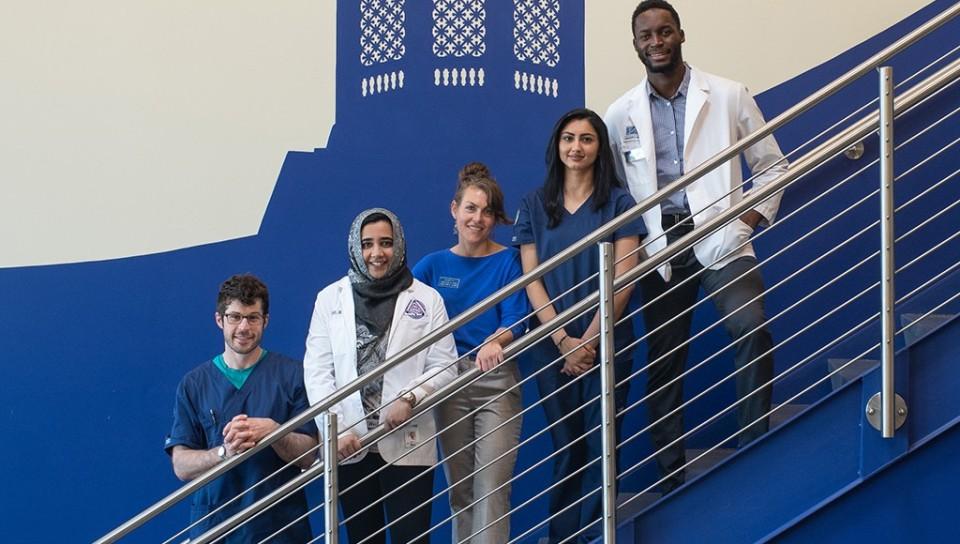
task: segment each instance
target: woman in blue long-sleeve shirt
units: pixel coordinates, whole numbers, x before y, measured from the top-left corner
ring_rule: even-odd
[[[441,405],[436,412],[439,428],[447,428],[440,436],[441,448],[446,458],[444,465],[450,490],[454,542],[501,544],[509,539],[510,481],[515,463],[521,423],[521,394],[518,385],[519,375],[515,361],[503,362],[503,348],[522,333],[528,306],[523,291],[518,292],[453,332],[460,356],[470,355],[459,362],[460,373],[475,365],[485,372],[480,378]],[[497,223],[512,223],[505,213],[502,192],[487,167],[480,163],[471,163],[462,168],[451,209],[458,242],[452,247],[427,255],[412,269],[416,278],[436,289],[441,295],[451,317],[463,312],[521,275],[519,253],[492,240],[491,235]]]

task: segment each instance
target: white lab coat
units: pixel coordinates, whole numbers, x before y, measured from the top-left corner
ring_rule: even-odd
[[[307,339],[304,360],[304,376],[307,395],[311,405],[326,398],[336,390],[357,378],[356,322],[352,288],[348,278],[344,277],[323,289],[317,296]],[[418,401],[452,381],[457,375],[455,363],[457,354],[453,336],[447,335],[431,346],[386,372],[383,378],[382,398],[385,402],[395,398],[402,391],[413,391]],[[387,358],[392,356],[446,322],[447,314],[441,297],[434,289],[414,279],[411,286],[399,294],[387,341]],[[432,440],[420,447],[415,447],[434,436],[436,428],[431,410],[405,423],[401,429],[384,437],[377,446],[381,456],[388,462],[394,462],[398,465],[430,465],[436,462],[436,447]],[[361,437],[368,431],[359,390],[330,408],[337,415],[340,432],[349,428]],[[346,462],[357,462],[364,456],[365,452]],[[415,450],[401,459],[400,455]]]
[[[743,84],[690,68],[691,72],[686,101],[684,136],[684,171],[688,172],[765,124],[763,115]],[[612,104],[605,115],[618,172],[626,182],[631,193],[638,202],[657,192],[656,157],[647,82],[645,77],[641,83],[626,93]],[[741,161],[735,157],[685,188],[695,225],[700,224],[742,200],[745,191],[737,187],[742,183]],[[736,258],[755,254],[750,243],[721,260],[721,257],[750,237],[753,229],[737,219],[694,245],[695,254],[700,264],[717,270]],[[752,172],[757,173],[774,164],[769,170],[753,179],[753,187],[758,188],[784,173],[787,166],[776,140],[770,135],[745,151],[744,156]],[[642,214],[651,242],[645,249],[651,256],[667,247],[661,221],[660,205],[655,205]],[[774,221],[779,205],[779,194],[753,208],[763,216],[765,225]],[[668,264],[659,270],[669,282],[670,272]]]

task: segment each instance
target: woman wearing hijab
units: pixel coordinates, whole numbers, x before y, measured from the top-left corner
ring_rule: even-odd
[[[516,448],[520,437],[522,404],[518,370],[515,361],[504,362],[503,347],[523,333],[528,306],[524,293],[519,291],[456,330],[454,334],[459,354],[466,357],[457,363],[461,373],[475,366],[485,373],[481,377],[438,407],[437,416],[443,430],[439,440],[445,457],[444,468],[451,487],[449,495],[453,519],[453,541],[475,544],[501,544],[509,540],[510,483],[517,455]],[[451,314],[458,315],[522,275],[519,252],[495,242],[491,237],[497,223],[510,224],[504,208],[502,191],[485,164],[473,162],[463,167],[450,209],[457,238],[456,246],[426,255],[413,269],[414,276],[438,290]]]
[[[338,446],[340,490],[356,485],[354,489],[341,493],[340,500],[350,542],[384,543],[388,522],[391,542],[428,542],[428,536],[419,536],[430,529],[430,499],[433,487],[433,466],[436,462],[435,423],[430,411],[410,420],[413,408],[427,395],[448,384],[456,375],[456,349],[452,336],[447,336],[383,374],[330,409],[337,414],[340,432]],[[358,377],[364,375],[447,321],[447,313],[438,292],[414,279],[406,263],[403,229],[395,215],[386,209],[376,208],[359,213],[351,227],[348,240],[350,267],[347,276],[324,288],[317,297],[306,343],[304,378],[310,404],[319,402]],[[362,435],[382,423],[393,431],[372,446],[361,448]]]
[[[537,385],[548,421],[552,424],[551,437],[557,453],[553,476],[557,484],[550,492],[550,542],[567,541],[571,535],[579,534],[578,542],[587,542],[599,536],[601,469],[601,440],[597,433],[582,439],[586,432],[602,424],[599,406],[600,373],[592,370],[597,362],[598,348],[599,314],[599,310],[583,314],[532,347],[532,358],[540,365],[555,364],[537,374]],[[635,202],[616,176],[607,130],[601,118],[590,109],[578,109],[567,113],[555,125],[546,153],[547,173],[543,186],[527,195],[521,203],[514,229],[513,244],[519,245],[523,269],[526,273],[634,206]],[[599,251],[595,246],[574,256],[527,286],[526,290],[539,322],[543,324],[598,289]],[[641,222],[633,221],[621,227],[604,240],[613,243],[618,276],[636,265],[639,239],[646,234]],[[624,350],[634,339],[631,322],[625,322],[615,327],[615,373],[618,384],[629,374],[632,355]],[[619,318],[626,306],[632,288],[626,288],[614,296],[614,316]],[[628,383],[615,389],[617,411],[624,407]]]

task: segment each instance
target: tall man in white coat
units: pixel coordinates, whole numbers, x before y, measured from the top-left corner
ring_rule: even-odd
[[[667,493],[684,482],[684,456],[682,411],[668,415],[682,404],[683,395],[680,375],[685,367],[692,312],[700,286],[711,297],[735,346],[736,385],[738,400],[739,444],[744,445],[767,431],[771,389],[763,386],[773,377],[772,338],[765,325],[762,278],[755,268],[757,261],[749,239],[755,229],[773,222],[779,205],[779,195],[764,202],[672,259],[670,263],[641,281],[644,320],[648,334],[648,362],[653,364],[648,373],[648,412],[651,423],[664,419],[650,430],[662,477],[661,489]],[[646,70],[646,77],[611,105],[605,117],[618,169],[638,203],[765,124],[761,112],[744,85],[703,72],[684,63],[681,50],[685,38],[676,9],[663,0],[646,0],[639,4],[632,15],[633,45]],[[642,215],[651,241],[646,250],[650,255],[743,199],[741,163],[737,156],[682,190],[675,192]],[[785,172],[788,165],[772,135],[743,152],[757,189]]]

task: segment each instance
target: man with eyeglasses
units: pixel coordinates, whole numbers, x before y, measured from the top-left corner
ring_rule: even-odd
[[[177,477],[185,481],[198,477],[212,467],[251,448],[280,425],[309,407],[303,384],[302,363],[260,347],[263,333],[269,322],[269,294],[266,286],[252,274],[230,276],[220,287],[214,321],[223,332],[224,351],[191,371],[183,378],[177,389],[173,428],[165,443]],[[317,445],[317,428],[311,420],[194,493],[191,511],[191,538],[198,536],[279,487],[312,463],[315,457],[311,452]],[[307,542],[313,537],[306,517],[307,507],[304,491],[298,491],[260,515],[248,521],[227,537],[226,542],[259,542],[280,531],[270,542]],[[235,502],[227,503],[242,494]]]

